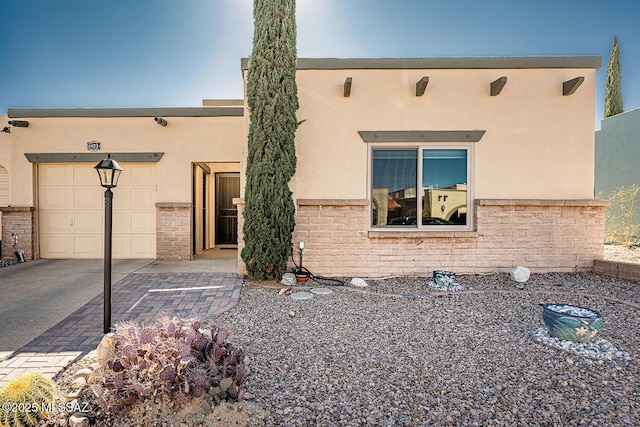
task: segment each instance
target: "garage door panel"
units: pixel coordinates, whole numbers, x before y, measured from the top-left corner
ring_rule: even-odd
[[[72,190],[68,188],[47,187],[41,190],[40,203],[40,209],[61,209],[66,210],[73,205],[73,197]]]
[[[41,228],[48,230],[51,233],[67,233],[69,230],[69,222],[70,214],[67,212],[57,212],[49,212],[47,215],[43,215],[40,224]]]
[[[102,255],[104,251],[103,246],[102,236],[96,235],[76,235],[73,240],[74,248],[74,255],[79,258],[93,258],[97,254]]]
[[[100,209],[104,204],[104,199],[103,192],[95,188],[81,187],[76,187],[72,189],[73,195],[73,204],[76,208],[87,209]]]
[[[73,166],[73,183],[76,185],[81,185],[90,187],[95,188],[97,183],[99,186],[99,179],[97,171],[94,167],[88,167],[84,164],[77,164]]]
[[[40,164],[38,170],[38,182],[40,253],[42,258],[103,258],[104,212],[104,189],[99,186],[97,174],[92,164]],[[117,188],[113,190],[113,228],[112,249],[114,258],[155,258],[155,226],[156,168],[155,164],[134,164],[120,163],[124,170],[122,174]]]
[[[74,219],[73,224],[73,232],[80,233],[96,233],[96,230],[100,230],[103,226],[103,217],[96,212],[75,212],[73,216]]]
[[[155,239],[147,235],[131,235],[131,242],[130,246],[131,250],[131,256],[135,258],[144,257],[144,254],[149,253],[155,253]]]
[[[113,258],[130,258],[129,254],[130,252],[128,249],[129,244],[127,235],[112,235],[112,253]]]
[[[129,214],[125,212],[113,212],[112,217],[112,225],[113,233],[116,234],[127,233],[131,232],[131,226],[129,218]]]
[[[67,185],[71,182],[73,182],[73,168],[68,167],[68,165],[56,164],[41,164],[39,167],[39,184],[56,185]]]
[[[69,235],[48,235],[42,237],[40,241],[41,250],[48,254],[48,258],[67,258],[69,254],[72,249],[73,245],[72,237]]]
[[[117,187],[114,193],[113,202],[114,210],[131,210],[131,189],[128,187]]]

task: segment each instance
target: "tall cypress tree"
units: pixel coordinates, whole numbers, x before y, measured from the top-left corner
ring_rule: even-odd
[[[620,59],[618,41],[617,37],[614,36],[613,43],[608,65],[607,74],[607,79],[605,97],[605,109],[604,118],[609,117],[624,112],[621,89]]]
[[[249,63],[247,82],[247,99],[250,116],[247,159],[243,234],[245,245],[241,253],[249,274],[257,279],[280,279],[286,270],[287,262],[291,249],[292,234],[295,224],[295,207],[288,183],[296,170],[295,135],[297,126],[296,113],[298,108],[297,87],[295,79],[297,58],[296,39],[295,0],[254,0],[254,33],[252,54]]]

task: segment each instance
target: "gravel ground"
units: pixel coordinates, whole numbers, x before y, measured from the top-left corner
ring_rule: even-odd
[[[239,305],[222,316],[233,342],[243,346],[252,361],[252,373],[246,389],[256,396],[254,403],[267,411],[250,425],[287,426],[319,425],[323,426],[538,425],[595,425],[640,426],[640,289],[636,283],[590,274],[534,274],[521,290],[506,274],[459,276],[457,281],[466,291],[444,294],[425,287],[426,278],[372,280],[366,291],[336,287],[333,294],[302,301],[279,295],[277,290],[246,283]],[[595,308],[604,315],[600,336],[631,356],[625,359],[605,360],[580,356],[542,344],[533,338],[532,331],[543,327],[540,304],[553,301]]]
[[[626,248],[620,245],[604,245],[604,259],[609,260],[613,260],[623,262],[640,263],[640,247],[636,246],[628,248]]]
[[[17,264],[18,262],[17,260],[11,259],[0,259],[0,268],[5,267],[6,267]]]

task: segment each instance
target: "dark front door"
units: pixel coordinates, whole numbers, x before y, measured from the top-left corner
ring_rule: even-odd
[[[216,212],[215,241],[216,245],[237,245],[238,212],[236,207],[233,203],[233,198],[238,198],[240,195],[240,173],[216,173]]]

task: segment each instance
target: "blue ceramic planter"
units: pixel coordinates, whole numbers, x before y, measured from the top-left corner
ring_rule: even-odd
[[[588,342],[597,334],[602,322],[602,315],[595,310],[583,307],[566,304],[554,303],[554,304],[543,304],[543,320],[551,336],[562,340],[566,340],[578,343],[584,343]]]
[[[450,271],[438,270],[433,270],[433,280],[437,287],[444,288],[449,288],[455,284],[455,273]]]

